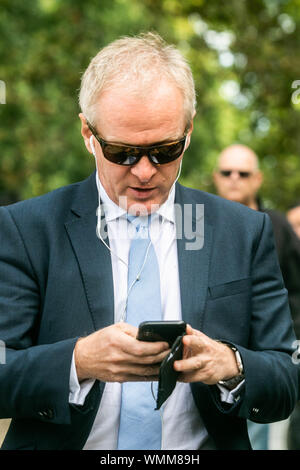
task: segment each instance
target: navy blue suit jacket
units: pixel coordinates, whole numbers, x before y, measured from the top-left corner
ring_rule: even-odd
[[[0,338],[6,344],[6,362],[0,365],[0,418],[13,418],[2,449],[81,449],[87,440],[100,402],[104,384],[96,381],[83,406],[73,406],[68,403],[70,366],[74,346],[77,338],[114,323],[113,285],[110,253],[95,235],[98,197],[94,173],[85,181],[62,188],[43,196],[0,208]],[[204,204],[204,244],[201,250],[187,250],[185,235],[177,241],[183,319],[209,336],[236,344],[241,354],[245,371],[245,387],[233,406],[220,403],[218,387],[197,383],[191,385],[194,399],[207,429],[218,449],[250,449],[246,426],[246,418],[264,423],[285,419],[292,411],[297,395],[297,368],[291,360],[294,336],[287,297],[275,252],[271,224],[268,216],[210,194],[185,188],[176,184],[176,202],[182,207],[186,204]],[[197,215],[196,210],[190,221],[197,227]]]

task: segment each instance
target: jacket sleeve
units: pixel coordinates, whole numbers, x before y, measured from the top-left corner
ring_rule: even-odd
[[[278,421],[287,418],[294,408],[298,395],[298,376],[299,366],[295,364],[292,358],[295,347],[295,336],[289,307],[287,291],[284,286],[275,249],[272,226],[269,217],[265,214],[260,236],[253,251],[251,267],[252,289],[252,308],[250,336],[248,346],[235,344],[241,355],[244,368],[245,382],[241,397],[231,408],[223,408],[218,399],[214,386],[212,390],[215,401],[219,409],[226,413],[231,413],[250,420],[263,423]]]
[[[77,338],[70,338],[51,344],[37,344],[37,340],[41,311],[41,301],[38,281],[20,233],[8,209],[3,207],[0,210],[0,339],[6,353],[1,355],[4,360],[0,361],[0,418],[34,418],[44,421],[50,421],[56,423],[68,424],[70,420],[70,408],[68,403],[69,387],[69,379],[73,349]]]

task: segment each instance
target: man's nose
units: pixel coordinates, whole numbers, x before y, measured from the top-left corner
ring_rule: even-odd
[[[230,178],[234,180],[236,180],[240,179],[240,175],[239,171],[233,170],[232,171],[230,175]]]
[[[147,156],[143,156],[131,169],[131,173],[137,177],[141,183],[147,183],[157,171],[157,168],[152,164]]]

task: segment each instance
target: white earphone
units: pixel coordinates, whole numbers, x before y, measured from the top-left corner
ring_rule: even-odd
[[[93,142],[93,135],[91,135],[89,140],[90,146],[92,150],[92,152],[95,158],[96,158],[96,154],[95,149]]]
[[[190,135],[187,135],[186,141],[185,143],[184,152],[186,150],[190,142]]]

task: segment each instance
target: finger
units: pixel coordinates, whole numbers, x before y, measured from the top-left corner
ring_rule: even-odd
[[[193,372],[188,372],[186,373],[180,373],[177,379],[178,382],[187,383],[197,382],[201,381],[201,375],[200,377],[199,373]]]
[[[205,360],[198,356],[194,356],[189,358],[180,360],[174,362],[174,369],[179,372],[187,372],[194,371],[202,369],[205,365]]]
[[[192,356],[193,354],[192,355],[192,350],[188,347],[184,345],[182,357],[182,359],[186,359]]]
[[[139,364],[152,364],[161,363],[168,354],[169,354],[171,350],[169,349],[167,350],[165,350],[158,354],[152,355],[143,356],[143,355],[136,357],[135,357]]]
[[[138,328],[125,322],[120,322],[115,325],[115,326],[131,337],[136,338],[138,332]]]
[[[190,326],[192,325],[187,324],[186,330],[186,334],[189,335],[206,336],[203,333],[198,330],[195,329]]]
[[[159,376],[158,375],[148,376],[147,376],[127,375],[123,377],[120,377],[121,380],[118,381],[122,382],[154,382],[159,380]]]
[[[125,352],[127,352],[136,356],[146,356],[160,354],[161,352],[169,350],[169,343],[161,341],[149,342],[142,341],[136,340],[138,329],[130,324],[123,322],[121,322],[115,325],[125,334],[122,339],[123,340],[120,344],[121,349]]]
[[[186,327],[186,334],[189,335],[193,334],[193,327],[192,329],[191,325],[187,324]]]
[[[121,350],[126,353],[130,354],[136,358],[144,356],[154,356],[159,355],[163,352],[170,350],[168,342],[150,342],[140,341],[125,334],[123,340],[120,346]]]
[[[114,375],[121,375],[131,377],[136,379],[134,380],[151,380],[151,377],[157,377],[158,379],[159,373],[159,365],[140,365],[134,364],[128,365],[129,364],[122,366],[119,367],[117,373]]]
[[[180,382],[186,383],[197,382],[202,382],[208,385],[213,385],[217,383],[219,379],[214,375],[210,374],[204,369],[201,370],[188,372],[184,372],[180,373],[177,379]]]
[[[203,340],[202,336],[196,335],[185,335],[182,340],[185,347],[189,349],[193,352],[195,353],[200,352],[203,350],[206,345],[206,341]]]
[[[118,359],[120,362],[124,363],[145,364],[145,365],[150,364],[148,365],[155,364],[160,364],[168,354],[170,351],[170,349],[166,350],[161,352],[162,353],[151,355],[137,355],[129,354],[124,352]]]
[[[131,367],[127,368],[129,374],[136,375],[134,376],[141,377],[145,377],[158,376],[160,367],[159,365],[134,365]]]

